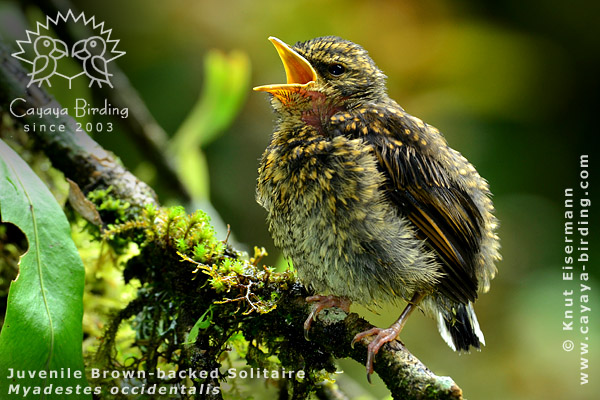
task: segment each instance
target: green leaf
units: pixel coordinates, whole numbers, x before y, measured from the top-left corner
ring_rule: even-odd
[[[18,277],[11,285],[8,297],[6,316],[0,335],[0,398],[23,398],[25,390],[29,389],[28,398],[60,399],[68,398],[69,388],[74,396],[79,391],[77,398],[92,398],[82,393],[85,388],[89,389],[85,376],[82,349],[82,333],[84,266],[71,238],[69,224],[61,208],[45,185],[16,153],[0,140],[0,214],[2,221],[13,223],[23,231],[28,241],[28,251],[21,257]],[[28,377],[20,379],[13,375],[18,371],[25,371]],[[41,394],[33,396],[37,387]]]
[[[208,170],[205,156],[201,149],[219,136],[232,122],[238,113],[249,91],[250,75],[250,64],[247,54],[237,51],[233,51],[227,55],[217,50],[211,50],[206,56],[204,66],[204,80],[202,92],[198,100],[172,139],[170,145],[170,150],[175,157],[180,175],[186,186],[195,199],[207,199],[209,191],[209,181]]]
[[[238,51],[233,51],[227,55],[217,50],[212,50],[206,54],[204,66],[204,82],[202,92],[198,100],[174,136],[172,145],[181,150],[186,150],[191,141],[203,147],[213,140],[230,124],[237,114],[249,91],[250,73],[250,64],[246,54]]]
[[[205,329],[209,327],[212,320],[213,314],[213,305],[211,305],[197,321],[190,331],[187,340],[184,344],[193,344],[196,340],[200,329]]]

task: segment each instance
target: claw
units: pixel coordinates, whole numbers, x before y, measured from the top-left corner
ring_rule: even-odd
[[[359,341],[365,337],[375,335],[373,334],[378,334],[381,329],[379,328],[373,328],[366,331],[362,332],[361,332],[355,335],[351,343],[351,347],[353,348],[355,343]]]
[[[314,306],[311,311],[308,317],[305,321],[304,324],[304,336],[305,340],[310,341],[309,336],[308,334],[312,323],[315,319],[316,318],[316,314],[320,311],[318,306]]]
[[[409,303],[403,311],[398,320],[387,329],[377,328],[373,328],[355,335],[351,343],[353,349],[354,344],[366,337],[376,335],[376,337],[367,345],[367,359],[366,363],[367,379],[371,384],[371,375],[374,371],[373,364],[375,356],[384,344],[395,340],[399,335],[402,330],[408,316],[412,313],[416,306],[422,299],[424,295],[420,293],[415,293]]]
[[[395,323],[392,326],[386,329],[378,328],[373,328],[363,332],[357,333],[351,343],[352,348],[355,343],[366,337],[376,335],[374,339],[367,345],[367,360],[366,362],[367,378],[370,384],[371,382],[370,376],[374,371],[373,363],[376,355],[384,344],[394,341],[400,333],[401,327]]]
[[[309,333],[308,329],[310,328],[306,328],[306,322],[305,324],[304,333],[304,337],[306,341],[310,341],[309,334],[307,333]]]
[[[368,350],[366,367],[367,371],[367,379],[370,384],[372,384],[371,377],[371,376],[373,373],[374,372],[373,363],[374,354],[369,351]]]
[[[358,341],[366,337],[376,335],[376,337],[368,344],[367,351],[367,358],[366,365],[368,383],[371,383],[370,375],[374,372],[373,364],[375,356],[383,345],[396,339],[399,333],[398,327],[393,325],[388,329],[374,328],[357,334],[351,343],[351,347]]]
[[[324,309],[333,307],[337,307],[343,310],[348,313],[351,302],[349,299],[333,296],[321,296],[317,295],[315,296],[310,296],[305,299],[309,303],[315,303],[308,317],[304,323],[304,336],[307,341],[310,341],[308,334],[312,323],[316,318],[317,315]]]

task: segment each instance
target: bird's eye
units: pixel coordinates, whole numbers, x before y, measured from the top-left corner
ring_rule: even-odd
[[[333,76],[337,76],[335,77],[342,75],[346,70],[346,69],[343,65],[336,63],[332,64],[331,63],[328,67],[328,72]]]
[[[51,43],[50,42],[49,40],[44,40],[43,44],[45,47],[49,47]]]
[[[95,48],[97,44],[95,40],[94,40],[90,42],[90,46],[93,48],[94,46]]]

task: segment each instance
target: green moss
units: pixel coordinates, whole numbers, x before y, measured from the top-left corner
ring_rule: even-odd
[[[278,273],[272,268],[260,265],[260,261],[266,254],[265,249],[256,247],[251,257],[232,249],[226,242],[217,239],[209,218],[202,210],[187,215],[181,207],[163,208],[146,207],[140,218],[112,226],[103,233],[105,240],[135,242],[139,247],[139,254],[129,259],[125,266],[124,277],[127,282],[135,280],[140,282],[137,298],[113,318],[100,346],[96,362],[99,367],[154,371],[158,366],[163,370],[180,370],[185,369],[210,370],[223,365],[225,371],[236,360],[244,360],[247,365],[274,370],[304,370],[307,377],[288,380],[282,386],[299,398],[312,391],[335,367],[330,357],[323,355],[318,346],[307,342],[307,347],[290,346],[290,343],[304,342],[301,328],[304,316],[289,315],[286,304],[306,295],[303,291],[292,289],[298,286],[294,273],[287,271]],[[126,346],[121,341],[118,347],[116,338],[120,328],[131,327],[136,333]],[[199,388],[203,383],[220,384],[209,379],[196,379],[191,383]],[[190,385],[190,381],[183,379],[177,383]],[[244,392],[242,384],[236,390]]]
[[[89,192],[87,197],[96,207],[99,213],[101,213],[105,222],[113,224],[119,224],[125,222],[130,215],[130,203],[121,200],[111,195],[112,187],[108,187],[107,189],[100,189]]]

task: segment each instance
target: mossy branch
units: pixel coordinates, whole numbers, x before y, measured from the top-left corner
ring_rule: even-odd
[[[334,371],[333,358],[349,357],[364,365],[367,352],[365,340],[350,348],[353,335],[373,327],[356,314],[342,315],[330,311],[313,324],[310,333],[311,341],[305,341],[303,334],[303,323],[308,314],[305,290],[290,273],[278,274],[256,265],[258,260],[244,261],[239,253],[202,234],[207,230],[197,230],[196,237],[190,231],[202,228],[202,215],[184,216],[181,211],[157,211],[158,202],[152,189],[135,177],[84,132],[78,131],[74,120],[68,115],[57,117],[50,115],[39,118],[34,115],[16,119],[17,123],[62,124],[65,132],[31,132],[32,137],[58,170],[77,183],[85,194],[102,189],[118,202],[129,203],[129,221],[112,229],[112,234],[124,236],[129,231],[145,231],[140,242],[141,254],[129,262],[125,275],[126,279],[136,278],[144,284],[136,300],[114,319],[106,335],[113,339],[119,324],[128,317],[151,310],[145,319],[137,322],[150,324],[148,340],[141,346],[159,357],[182,367],[208,370],[219,366],[219,360],[226,348],[227,341],[236,333],[243,334],[250,346],[245,357],[248,363],[258,367],[264,359],[261,343],[277,356],[285,367],[312,371],[312,379],[290,380],[281,387],[293,386],[294,398],[306,398],[315,388],[315,377],[319,370]],[[462,391],[450,378],[437,376],[396,341],[382,347],[373,366],[396,399],[462,399]],[[8,48],[0,43],[0,110],[7,111],[15,98],[25,98],[27,107],[61,107],[46,91],[34,86],[27,88],[28,79],[25,70],[11,57]],[[197,320],[212,306],[220,307],[220,311],[198,337],[193,346],[186,345],[185,338]],[[157,319],[175,326],[155,336]],[[98,353],[110,360],[110,339]],[[205,275],[204,279],[193,279],[200,271]],[[218,386],[218,380],[209,383]]]
[[[385,383],[395,399],[462,399],[462,391],[450,377],[438,377],[398,342],[393,342],[384,346],[377,355],[374,365],[375,371]],[[375,327],[355,313],[350,313],[344,317],[345,313],[339,310],[335,310],[328,313],[324,312],[324,317],[320,318],[312,325],[310,333],[310,344],[317,346],[319,350],[336,358],[350,358],[362,364],[366,363],[367,348],[369,341],[365,340],[358,343],[352,348],[350,344],[355,335],[359,333]],[[261,319],[268,321],[264,329],[271,329],[272,334],[279,334],[301,347],[307,346],[303,334],[303,323],[309,312],[305,300],[306,293],[298,291],[295,295],[286,296],[274,312],[266,315],[257,316],[255,324]],[[279,332],[280,321],[289,320],[291,314],[294,325],[285,327]],[[336,315],[332,319],[331,314]]]
[[[55,116],[51,112],[45,115],[27,114],[27,110],[34,108],[43,109],[62,109],[61,105],[44,90],[35,85],[28,86],[29,80],[26,70],[13,58],[7,45],[0,41],[0,110],[8,113],[12,109],[15,114],[25,116],[17,118],[9,114],[18,124],[36,125],[37,129],[27,132],[34,140],[37,147],[42,150],[51,161],[54,167],[63,172],[65,176],[73,181],[86,193],[98,189],[105,190],[112,186],[112,195],[125,202],[129,202],[135,209],[149,203],[157,205],[158,201],[154,192],[148,185],[138,179],[118,162],[116,158],[105,150],[82,129],[78,129],[76,122],[70,115]],[[39,129],[40,126],[54,126],[55,131]],[[25,99],[14,102],[15,99]]]

